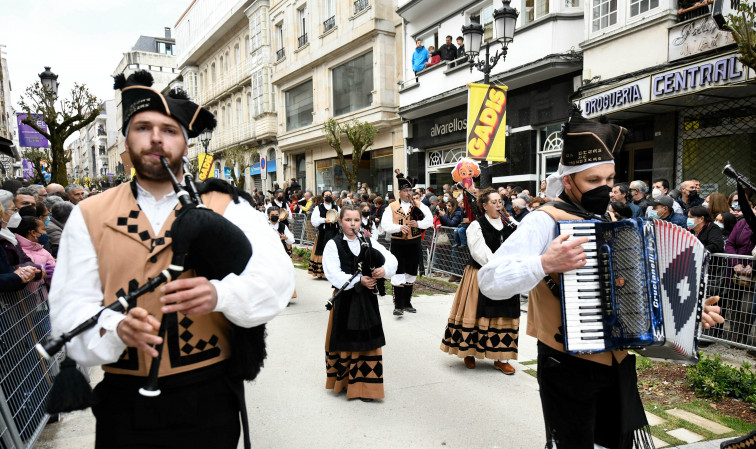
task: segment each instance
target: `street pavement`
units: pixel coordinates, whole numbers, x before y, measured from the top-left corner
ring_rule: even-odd
[[[267,356],[264,369],[255,381],[246,387],[253,448],[325,448],[348,447],[371,448],[544,448],[545,440],[536,379],[525,372],[519,363],[512,363],[519,370],[511,377],[493,369],[492,361],[479,359],[475,370],[466,369],[461,359],[442,352],[439,347],[454,295],[420,296],[412,300],[419,313],[397,318],[392,315],[393,306],[390,296],[382,297],[380,304],[387,343],[383,350],[386,399],[370,403],[346,399],[344,392],[338,395],[325,388],[324,342],[328,316],[324,305],[332,290],[327,281],[313,279],[303,270],[295,270],[298,296],[286,310],[268,324]],[[41,449],[79,449],[94,446],[94,420],[89,410],[61,416],[61,421],[47,426],[35,446]],[[527,316],[523,313],[519,343],[520,361],[536,360],[536,341],[524,334]],[[702,449],[719,448],[718,441],[680,447]],[[102,373],[94,369],[91,377],[95,382]]]

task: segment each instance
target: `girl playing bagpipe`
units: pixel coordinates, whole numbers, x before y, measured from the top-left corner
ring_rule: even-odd
[[[384,397],[382,355],[381,347],[385,345],[385,341],[375,288],[377,280],[395,275],[398,260],[374,238],[366,238],[360,232],[361,218],[359,209],[353,205],[345,205],[340,212],[340,223],[342,231],[326,244],[323,255],[323,268],[326,278],[336,288],[343,288],[330,300],[333,305],[330,312],[325,345],[327,370],[326,388],[331,389],[336,393],[346,389],[348,399],[357,398],[367,402]]]

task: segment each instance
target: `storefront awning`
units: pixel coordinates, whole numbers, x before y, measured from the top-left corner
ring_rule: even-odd
[[[585,116],[590,118],[605,115],[609,116],[613,119],[630,119],[731,100],[756,95],[756,87],[753,70],[743,66],[736,53],[727,53],[683,65],[669,66],[654,72],[615,84],[582,96],[579,100],[579,105]]]
[[[0,136],[0,153],[7,155],[12,158],[19,159],[19,156],[15,150],[14,145],[12,141],[6,138]]]

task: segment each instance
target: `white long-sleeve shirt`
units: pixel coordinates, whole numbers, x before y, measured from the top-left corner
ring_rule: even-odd
[[[319,205],[314,207],[311,216],[311,223],[313,227],[318,228],[320,225],[325,223],[325,217],[321,217],[320,213],[320,209]],[[330,203],[322,203],[326,210],[331,210],[333,207],[333,203],[329,204]]]
[[[217,292],[217,304],[214,311],[223,313],[226,318],[239,326],[251,327],[266,323],[286,308],[294,289],[294,267],[279,241],[278,234],[270,231],[265,216],[242,199],[239,204],[230,202],[223,215],[243,231],[252,244],[253,254],[241,275],[229,274],[221,280],[210,280]],[[72,211],[61,236],[56,268],[49,298],[51,321],[54,335],[69,331],[98,312],[103,306],[103,289],[98,269],[98,258],[81,210],[76,206]],[[90,366],[112,363],[118,360],[126,346],[116,332],[116,328],[126,315],[106,309],[101,315],[96,326],[80,335],[67,344],[68,354],[81,365]],[[175,193],[170,194],[157,201],[146,191],[138,187],[138,204],[154,229],[159,229],[178,203]]]
[[[327,279],[332,285],[340,287],[349,280],[352,275],[342,271],[336,242],[334,238],[327,243],[323,255],[323,267],[324,273]],[[373,237],[371,237],[371,244],[374,248],[379,250],[386,260],[383,266],[385,273],[384,278],[389,278],[395,275],[398,266],[398,262],[395,256],[391,253]],[[359,255],[361,247],[359,239],[355,238],[351,240],[342,235],[343,240],[347,240],[349,249],[355,256]],[[362,276],[358,275],[351,281],[346,290],[353,288],[360,280]]]
[[[493,254],[491,250],[486,243],[479,222],[476,220],[471,222],[466,231],[468,248],[474,260],[482,266],[486,264],[491,258]],[[488,221],[496,230],[501,231],[504,225],[500,218],[492,219],[486,214],[485,216]]]
[[[294,239],[293,233],[290,231],[288,227],[284,225],[284,231],[286,238],[285,242],[290,245],[294,244],[295,240]],[[269,221],[270,226],[276,233],[278,236],[279,223],[280,222],[273,223]]]
[[[513,294],[526,293],[536,286],[546,275],[543,269],[540,256],[545,253],[550,243],[556,236],[556,224],[552,217],[543,211],[533,211],[524,218],[517,229],[498,249],[478,273],[478,281],[482,293],[492,299],[509,299]]]
[[[385,233],[392,234],[401,232],[401,225],[394,223],[393,216],[393,212],[391,209],[391,205],[388,205],[383,213],[381,220],[381,226]],[[424,218],[418,222],[418,229],[427,229],[433,225],[433,217],[428,206],[417,200],[416,204],[424,214]],[[400,199],[400,206],[404,214],[408,214],[412,203],[401,201]]]

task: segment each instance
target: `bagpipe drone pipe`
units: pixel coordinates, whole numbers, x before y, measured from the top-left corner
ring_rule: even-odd
[[[62,349],[72,338],[95,326],[102,312],[106,309],[122,312],[136,306],[137,298],[174,279],[186,270],[193,269],[197,276],[203,276],[209,279],[221,279],[231,273],[239,275],[243,272],[252,256],[252,246],[242,230],[222,216],[202,204],[200,194],[191,175],[185,170],[185,186],[182,188],[165,159],[161,157],[161,162],[168,172],[175,191],[181,204],[181,208],[171,228],[173,257],[168,268],[141,286],[125,295],[72,330],[37,346],[37,350],[44,357],[49,358]],[[232,324],[232,355],[228,372],[229,376],[246,380],[253,380],[259,372],[266,354],[264,341],[265,329],[264,325],[251,328],[243,328]],[[54,413],[82,409],[92,405],[80,397],[91,396],[91,388],[72,363],[67,363],[65,373],[62,368],[48,399],[47,412]],[[163,344],[156,346],[159,356],[153,360],[146,385],[140,392],[151,397],[159,394],[157,379]],[[239,195],[230,185],[220,182],[204,184],[204,191],[218,191],[229,193],[237,203]],[[164,335],[165,315],[157,335]],[[71,379],[78,374],[82,379]],[[69,390],[84,389],[78,393]]]

